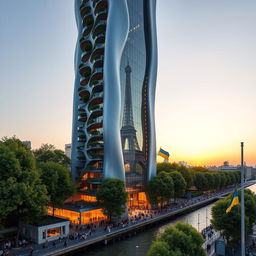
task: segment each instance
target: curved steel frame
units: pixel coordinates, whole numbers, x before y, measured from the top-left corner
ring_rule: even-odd
[[[125,175],[123,158],[120,134],[121,126],[120,118],[121,114],[121,97],[120,74],[120,63],[123,50],[128,34],[129,24],[128,10],[126,0],[109,0],[109,15],[106,36],[105,51],[104,74],[104,80],[105,84],[104,91],[104,134],[104,177],[108,178],[111,177],[119,178],[125,180]]]
[[[89,103],[84,105],[79,96],[79,89],[83,88],[87,88],[90,97],[93,89],[85,85],[89,83],[90,78],[95,74],[93,64],[90,59],[86,58],[86,65],[82,60],[83,55],[88,53],[81,50],[80,43],[82,38],[87,38],[91,43],[94,42],[94,48],[103,47],[104,55],[103,77],[104,83],[103,130],[104,152],[103,170],[105,178],[113,177],[125,180],[125,175],[123,157],[120,133],[121,127],[121,95],[120,72],[120,63],[122,54],[129,30],[129,17],[127,4],[126,0],[107,0],[108,4],[108,14],[105,39],[105,46],[97,45],[96,44],[91,32],[87,33],[88,26],[83,25],[83,18],[80,11],[82,5],[90,7],[92,12],[87,15],[91,15],[95,19],[97,15],[93,8],[103,0],[88,1],[82,0],[75,0],[75,12],[78,31],[78,37],[75,54],[75,73],[76,71],[74,94],[73,120],[72,137],[72,165],[71,169],[73,178],[76,179],[86,171],[87,165],[90,160],[87,150],[87,145],[89,137],[87,121],[90,114]],[[144,5],[145,19],[145,25],[146,56],[146,72],[145,76],[147,87],[145,89],[147,94],[146,105],[146,116],[148,125],[144,127],[147,131],[148,139],[146,147],[147,152],[147,165],[148,169],[147,180],[150,180],[156,173],[156,150],[155,127],[154,109],[155,103],[155,91],[157,67],[157,51],[156,28],[156,0],[146,0]],[[89,66],[90,74],[88,78],[79,73],[80,69]],[[79,114],[78,108],[82,109],[86,120],[82,125],[78,118]],[[78,142],[79,135],[78,131],[82,131],[86,141],[84,143]],[[77,172],[78,165],[82,170],[82,174]],[[79,160],[78,156],[82,157],[85,164]]]
[[[146,67],[146,75],[145,80],[147,77],[147,105],[146,103],[147,111],[147,117],[149,126],[147,127],[149,140],[148,143],[148,170],[147,181],[151,180],[156,174],[156,146],[155,123],[155,95],[157,72],[157,55],[158,57],[157,48],[157,44],[156,21],[156,0],[146,0],[144,9],[145,19],[144,23],[147,24],[145,33],[146,49],[147,54]]]

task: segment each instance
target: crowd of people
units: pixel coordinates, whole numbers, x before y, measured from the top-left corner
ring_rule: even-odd
[[[60,238],[56,241],[57,240],[50,242],[46,241],[43,245],[39,246],[35,246],[37,250],[51,248],[64,247],[82,240],[86,240],[90,238],[102,235],[128,227],[154,218],[162,215],[171,213],[175,211],[199,202],[222,194],[229,191],[228,189],[217,192],[215,192],[209,195],[204,194],[195,198],[188,199],[180,198],[174,200],[176,201],[166,205],[160,209],[150,209],[143,207],[134,207],[129,210],[127,219],[122,219],[114,224],[109,224],[104,220],[96,222],[83,225],[71,224],[70,227],[70,232],[69,236]],[[3,242],[2,245],[0,242],[0,256],[4,256],[8,255],[11,248],[15,245],[15,241],[8,240]],[[34,250],[31,246],[31,242],[24,239],[20,239],[18,243],[18,247],[24,247],[28,248],[28,255],[33,255]]]

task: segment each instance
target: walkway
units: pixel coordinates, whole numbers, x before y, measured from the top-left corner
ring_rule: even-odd
[[[34,250],[32,255],[37,256],[43,255],[50,256],[55,256],[70,252],[87,246],[96,243],[103,241],[103,242],[107,243],[107,241],[119,236],[124,235],[130,232],[134,232],[139,229],[152,224],[172,217],[177,214],[181,214],[186,211],[190,211],[201,206],[205,205],[217,200],[233,191],[234,187],[220,191],[216,192],[208,196],[204,195],[185,201],[181,201],[179,206],[174,207],[170,207],[161,212],[154,214],[153,213],[143,214],[134,218],[129,219],[128,223],[120,223],[120,225],[116,227],[105,227],[105,229],[97,227],[97,229],[91,232],[87,231],[77,232],[71,234],[70,238],[62,239],[61,241],[49,242],[46,249],[41,245],[32,245]],[[26,256],[30,255],[29,250],[30,245],[24,248],[12,249],[8,255],[21,256]],[[252,183],[248,183],[245,185],[249,186],[256,183],[254,182]]]

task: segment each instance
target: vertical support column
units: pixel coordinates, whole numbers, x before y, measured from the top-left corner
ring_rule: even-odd
[[[245,256],[245,218],[244,201],[244,157],[243,153],[244,154],[243,150],[244,144],[245,143],[241,142],[241,256]]]

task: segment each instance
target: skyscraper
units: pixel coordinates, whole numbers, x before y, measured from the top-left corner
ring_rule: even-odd
[[[157,50],[155,17],[156,7],[156,0],[75,0],[75,9],[78,34],[75,56],[75,70],[76,74],[74,94],[72,142],[72,176],[80,185],[81,190],[84,194],[93,195],[101,183],[103,178],[115,177],[126,181],[127,190],[133,198],[137,193],[144,191],[145,185],[156,173],[156,155],[154,109],[156,76],[157,70]]]

